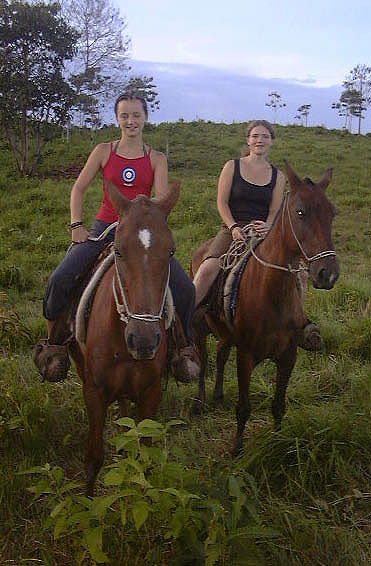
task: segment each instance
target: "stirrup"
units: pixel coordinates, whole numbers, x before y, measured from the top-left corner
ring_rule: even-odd
[[[300,336],[298,343],[298,346],[306,350],[311,351],[319,351],[323,350],[324,344],[320,332],[319,326],[311,321],[308,322],[301,331]]]
[[[171,361],[171,369],[177,381],[188,384],[198,379],[201,372],[200,359],[194,345],[184,347],[175,352]]]
[[[65,380],[66,378],[71,364],[69,359],[67,345],[65,344],[61,345],[49,344],[48,339],[42,339],[37,342],[34,350],[33,359],[38,370],[43,379],[50,382],[57,382]]]

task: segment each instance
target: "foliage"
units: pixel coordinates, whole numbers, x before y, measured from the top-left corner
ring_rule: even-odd
[[[311,107],[311,104],[303,104],[297,109],[297,113],[298,113],[295,117],[295,119],[297,119],[301,121],[301,122],[305,121],[305,126],[307,127],[308,122],[307,122]]]
[[[15,348],[19,343],[25,339],[30,342],[31,338],[29,330],[21,321],[17,312],[6,304],[6,294],[0,292],[0,353],[2,348],[9,351]]]
[[[142,94],[150,104],[152,108],[158,107],[156,87],[152,83],[153,77],[128,77],[130,67],[128,63],[131,41],[126,33],[127,23],[125,18],[121,17],[119,9],[114,6],[110,0],[63,0],[62,4],[64,17],[79,31],[76,56],[73,61],[71,79],[77,93],[77,101],[75,119],[80,119],[80,124],[96,129],[101,126],[101,114],[107,103],[112,103],[119,93],[134,89]]]
[[[63,76],[64,62],[72,58],[76,39],[76,34],[59,15],[60,9],[59,4],[53,3],[47,5],[40,2],[29,4],[16,0],[0,0],[0,121],[16,159],[18,169],[21,175],[32,174],[41,156],[44,145],[55,133],[55,128],[66,121],[74,99],[74,91]]]
[[[153,77],[142,76],[144,77],[131,77],[128,81],[123,91],[123,94],[132,94],[141,96],[145,99],[152,110],[155,110],[159,108],[160,103],[157,97],[156,87],[153,83]]]
[[[273,112],[274,118],[273,122],[276,123],[277,110],[278,108],[282,108],[286,106],[286,103],[283,102],[281,96],[277,91],[273,91],[268,94],[268,101],[269,102],[265,103],[265,106],[272,108]]]
[[[349,113],[358,118],[358,134],[361,134],[361,121],[364,116],[364,111],[368,108],[371,103],[371,68],[363,64],[359,64],[351,70],[350,74],[343,83],[345,90],[342,94],[344,100],[344,98],[349,109]]]
[[[140,532],[155,535],[160,547],[165,547],[172,563],[178,563],[186,553],[187,557],[183,564],[202,563],[208,566],[216,564],[229,564],[244,545],[251,555],[259,558],[259,552],[253,541],[277,537],[278,533],[262,525],[255,508],[256,488],[253,478],[249,477],[250,486],[246,485],[243,479],[233,474],[227,475],[224,479],[227,491],[226,501],[219,501],[205,494],[201,496],[189,491],[188,485],[195,483],[194,473],[176,461],[176,451],[168,447],[168,437],[171,427],[185,423],[174,419],[165,425],[149,420],[144,420],[136,426],[132,419],[122,418],[117,421],[117,425],[130,429],[115,436],[111,441],[117,451],[125,450],[126,457],[116,456],[113,463],[106,468],[104,482],[110,492],[90,499],[75,493],[80,486],[74,482],[65,481],[63,471],[60,467],[51,468],[49,464],[35,467],[25,473],[41,475],[41,479],[29,489],[37,500],[42,496],[51,510],[45,526],[53,529],[54,539],[67,537],[76,551],[76,563],[81,564],[88,555],[98,563],[105,563],[117,558],[123,549],[110,547],[106,542],[107,534],[113,531],[122,544],[122,531],[126,540],[131,540]],[[147,563],[156,564],[160,558],[159,549],[146,544],[143,539],[141,553],[145,552],[144,558]],[[143,439],[151,439],[156,445],[145,446]]]

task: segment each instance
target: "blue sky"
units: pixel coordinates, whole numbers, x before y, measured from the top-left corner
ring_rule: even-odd
[[[371,64],[371,0],[346,1],[342,0],[255,0],[232,0],[222,3],[215,0],[188,0],[184,2],[165,0],[140,1],[114,0],[127,22],[127,32],[132,40],[131,56],[134,70],[150,70],[160,90],[162,119],[166,119],[166,102],[174,97],[171,92],[171,77],[174,77],[174,87],[178,88],[182,77],[184,85],[191,83],[194,87],[194,117],[198,114],[201,99],[197,99],[197,91],[202,91],[204,98],[210,90],[209,112],[218,114],[218,105],[225,106],[221,98],[215,99],[210,94],[220,87],[221,76],[234,77],[234,86],[248,83],[259,84],[260,89],[256,93],[260,98],[262,112],[269,118],[269,109],[264,106],[269,91],[277,90],[282,94],[278,86],[285,85],[285,93],[289,93],[288,84],[298,94],[291,107],[282,110],[281,122],[293,121],[297,104],[312,103],[308,98],[317,88],[316,101],[323,95],[323,103],[328,104],[328,97],[341,91],[341,84],[352,68],[359,63]],[[326,112],[329,127],[341,127],[341,121],[329,107]],[[324,113],[315,116],[313,107],[311,119],[319,123],[325,123]],[[365,132],[371,129],[368,117],[363,124]],[[179,102],[179,116],[188,119]],[[216,75],[219,79],[215,85],[210,81]],[[263,84],[267,89],[262,102]],[[236,115],[243,109],[236,106]]]

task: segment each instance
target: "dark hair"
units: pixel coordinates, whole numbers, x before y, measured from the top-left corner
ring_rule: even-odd
[[[140,96],[140,95],[128,93],[129,94],[121,94],[117,99],[115,103],[114,108],[115,116],[117,117],[118,104],[123,100],[139,100],[141,103],[147,119],[148,117],[148,112],[147,103],[144,97]]]
[[[250,121],[247,127],[246,133],[246,137],[248,138],[252,130],[253,129],[258,126],[262,126],[266,128],[269,132],[271,136],[272,139],[275,139],[275,133],[272,124],[266,120],[261,119]]]
[[[248,124],[246,132],[246,137],[248,138],[251,132],[254,128],[258,126],[262,126],[268,130],[271,136],[272,140],[276,138],[275,133],[272,124],[266,120],[261,119],[257,119],[250,122]],[[242,157],[248,156],[250,152],[248,145],[244,144],[246,145],[243,145],[240,151]]]

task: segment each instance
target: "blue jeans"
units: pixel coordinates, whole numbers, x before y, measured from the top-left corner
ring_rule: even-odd
[[[46,293],[43,303],[43,315],[48,320],[56,320],[72,297],[74,292],[78,290],[81,281],[93,265],[106,244],[114,240],[115,229],[112,229],[105,238],[97,242],[89,240],[79,244],[73,244],[48,280],[46,289]],[[192,321],[194,309],[195,291],[194,285],[175,258],[170,257],[170,278],[169,283],[176,309],[181,321],[188,344],[190,343],[192,332]],[[99,236],[110,224],[99,220],[95,220],[90,230],[90,234],[95,237]]]

